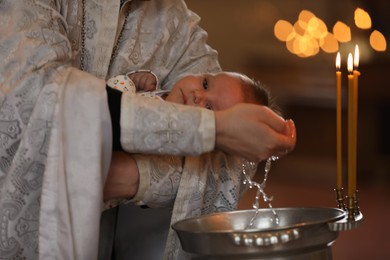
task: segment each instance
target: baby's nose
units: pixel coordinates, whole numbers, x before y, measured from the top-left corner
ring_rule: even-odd
[[[198,106],[205,107],[206,103],[205,95],[202,92],[198,91],[194,91],[193,100],[195,106]]]

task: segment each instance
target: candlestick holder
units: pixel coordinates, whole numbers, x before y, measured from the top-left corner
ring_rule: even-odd
[[[360,209],[358,203],[358,198],[357,193],[358,195],[358,190],[356,190],[353,196],[353,201],[354,205],[353,210],[354,208],[354,216],[356,216],[360,214],[361,214]]]
[[[343,188],[337,188],[335,189],[336,195],[336,199],[338,206],[339,209],[345,210],[345,205],[344,201]]]
[[[342,194],[343,188],[339,189],[335,189],[338,205],[338,207],[346,212],[346,216],[342,219],[328,224],[330,229],[333,231],[343,231],[355,229],[359,227],[363,219],[363,215],[359,209],[357,191],[353,192],[353,196],[346,196],[344,199]]]

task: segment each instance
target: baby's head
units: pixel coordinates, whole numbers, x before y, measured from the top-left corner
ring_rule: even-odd
[[[231,72],[222,72],[215,74],[203,74],[186,76],[179,80],[173,87],[171,92],[166,99],[168,101],[184,104],[203,107],[214,110],[221,110],[226,109],[240,103],[251,103],[269,106],[270,98],[270,94],[267,88],[260,83],[253,80],[242,74]]]

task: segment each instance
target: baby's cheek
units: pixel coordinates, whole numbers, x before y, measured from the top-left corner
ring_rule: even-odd
[[[170,92],[168,96],[167,96],[165,100],[169,102],[179,103],[182,104],[186,104],[180,91],[176,91],[174,90]]]

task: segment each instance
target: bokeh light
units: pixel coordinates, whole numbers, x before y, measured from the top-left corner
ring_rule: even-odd
[[[305,24],[308,24],[311,18],[315,17],[314,13],[311,12],[307,10],[303,10],[299,13],[298,17],[298,21]]]
[[[307,28],[307,32],[312,36],[317,39],[320,39],[326,36],[328,31],[327,32],[327,27],[325,23],[320,19],[316,17],[312,17],[309,21]]]
[[[383,34],[380,32],[376,30],[375,30],[371,33],[370,38],[370,44],[373,49],[380,52],[385,51],[387,48],[387,43],[385,38]]]
[[[290,39],[288,38],[293,38],[295,32],[293,27],[291,23],[287,21],[283,20],[280,20],[275,24],[274,29],[274,33],[277,39],[278,39],[281,41],[287,41]]]
[[[325,37],[321,39],[320,44],[322,50],[327,53],[336,53],[339,49],[339,45],[337,40],[333,34],[328,32],[326,36]]]
[[[357,8],[354,13],[354,16],[355,24],[358,28],[363,29],[370,29],[372,25],[371,18],[369,14],[364,10],[360,8]]]
[[[286,43],[286,47],[289,52],[303,58],[313,56],[319,53],[320,49],[326,53],[336,53],[339,49],[341,43],[347,43],[351,41],[352,37],[351,28],[345,23],[341,21],[338,21],[333,25],[332,32],[329,32],[326,23],[312,12],[307,10],[301,10],[296,21],[292,23],[285,20],[279,20],[275,23],[274,30],[274,34],[277,39]],[[360,29],[370,29],[372,25],[370,14],[361,8],[356,8],[354,12],[354,18],[355,26]],[[375,29],[371,34],[369,39],[371,48],[376,51],[385,51],[387,47],[386,39],[382,33]]]
[[[294,54],[300,57],[310,57],[315,55],[319,52],[320,48],[320,42],[328,35],[327,27],[324,21],[317,17],[311,12],[307,10],[303,10],[299,13],[298,20],[293,24],[284,20],[278,20],[274,27],[274,31],[275,37],[281,41],[286,42],[286,46],[289,51]]]
[[[334,25],[333,30],[334,37],[341,43],[349,42],[351,39],[351,28],[344,23],[339,21]]]

